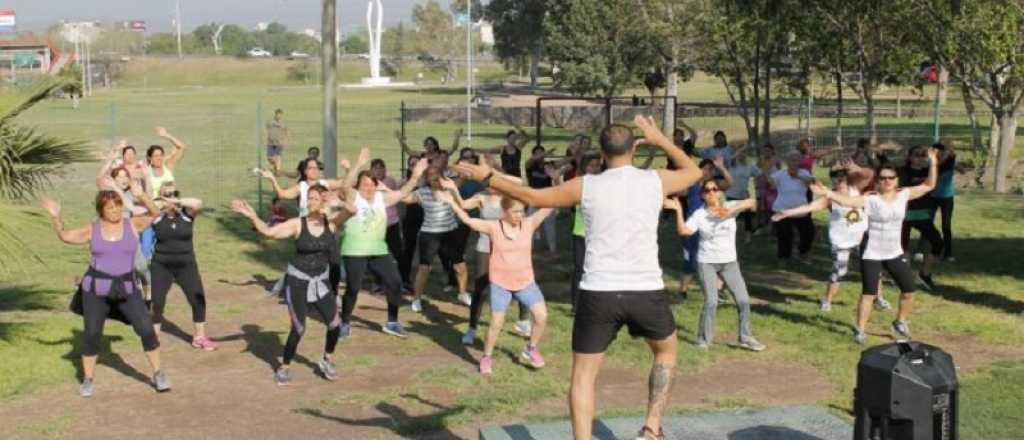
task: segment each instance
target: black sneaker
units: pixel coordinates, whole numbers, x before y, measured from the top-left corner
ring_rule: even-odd
[[[927,291],[931,292],[935,290],[935,284],[931,276],[932,275],[926,275],[920,272],[919,271],[917,278],[918,283],[922,285]]]
[[[895,320],[892,323],[892,327],[893,331],[898,335],[898,339],[909,340],[911,339],[911,333],[908,325],[905,321]]]

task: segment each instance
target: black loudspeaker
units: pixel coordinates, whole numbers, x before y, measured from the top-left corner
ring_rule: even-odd
[[[958,440],[958,382],[956,369],[951,356],[940,348],[918,342],[899,342],[866,349],[862,354],[858,367],[854,407],[856,419],[854,429],[854,440]]]

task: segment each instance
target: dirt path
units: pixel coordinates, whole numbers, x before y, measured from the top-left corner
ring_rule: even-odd
[[[353,339],[340,343],[337,356],[342,377],[333,384],[315,376],[312,365],[323,343],[323,325],[311,321],[293,370],[294,384],[280,389],[271,380],[272,368],[288,330],[283,308],[256,286],[242,287],[215,281],[209,285],[215,305],[211,313],[210,333],[220,340],[220,350],[209,354],[193,350],[178,329],[161,334],[164,362],[174,385],[173,392],[157,395],[147,383],[149,370],[140,352],[122,349],[123,364],[102,361],[96,372],[96,395],[88,400],[77,397],[77,384],[70,376],[67,382],[9,402],[0,407],[0,438],[238,438],[334,438],[383,439],[412,434],[419,439],[475,439],[479,425],[518,422],[529,416],[567,416],[564,396],[541,401],[522,409],[522,414],[505,414],[489,420],[473,420],[448,429],[420,432],[415,426],[437,426],[436,421],[459,412],[453,406],[457,396],[440,385],[416,379],[416,373],[443,365],[475,372],[474,359],[479,356],[479,346],[466,350],[458,344],[458,333],[448,323],[454,319],[463,328],[464,307],[441,301],[430,302],[428,318],[402,310],[413,336],[404,342],[378,332],[386,308],[380,296],[361,295]],[[828,379],[811,367],[750,357],[741,359],[725,358],[696,372],[682,372],[674,384],[673,407],[708,406],[727,400],[770,404],[810,404],[828,399],[833,390]],[[646,401],[646,371],[607,368],[601,376],[598,400],[600,410],[641,411]],[[171,322],[188,323],[188,311],[180,292],[173,290],[168,313]],[[549,373],[564,376],[567,389],[568,371],[562,368]],[[795,375],[802,378],[797,384],[787,380]]]

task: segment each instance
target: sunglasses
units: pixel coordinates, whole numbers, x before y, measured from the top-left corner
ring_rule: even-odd
[[[881,180],[885,181],[892,180],[896,180],[897,178],[898,177],[893,175],[891,176],[879,176],[878,179]]]
[[[715,187],[709,187],[711,188],[706,188],[702,189],[702,193],[706,194],[709,193],[719,192],[720,190],[719,188]]]
[[[830,172],[830,174],[829,174],[831,178],[843,178],[847,177],[847,173],[844,171],[839,171],[837,172]]]

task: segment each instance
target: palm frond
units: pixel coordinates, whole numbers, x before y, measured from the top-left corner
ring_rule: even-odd
[[[60,175],[65,165],[70,163],[92,161],[94,157],[85,142],[64,140],[38,132],[35,128],[16,126],[12,124],[0,122],[0,198],[11,199],[23,199],[33,195],[50,184],[53,178]]]
[[[0,94],[0,125],[4,124],[39,102],[49,97],[53,92],[69,85],[70,83],[67,79],[56,76],[43,76],[40,80],[27,87],[17,91]]]
[[[43,260],[21,239],[26,236],[40,236],[46,233],[45,223],[40,222],[37,215],[33,215],[28,209],[0,203],[0,218],[5,219],[0,224],[0,276],[8,276],[16,272],[21,273],[27,272],[25,263],[29,262],[41,264]]]

